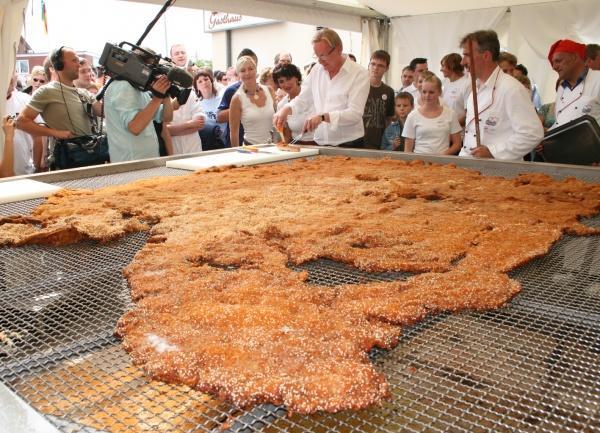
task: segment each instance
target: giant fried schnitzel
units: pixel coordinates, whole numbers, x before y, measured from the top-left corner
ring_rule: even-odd
[[[521,290],[519,283],[509,278],[507,272],[545,253],[563,234],[598,235],[600,230],[581,225],[579,218],[600,214],[600,187],[573,179],[556,181],[542,174],[526,174],[513,179],[483,176],[476,172],[451,166],[399,161],[320,157],[309,161],[231,169],[212,169],[181,177],[151,179],[92,191],[72,190],[57,192],[29,215],[1,219],[0,242],[5,245],[42,244],[60,245],[90,238],[104,243],[135,231],[151,230],[151,239],[124,271],[136,305],[119,320],[116,331],[134,362],[154,378],[173,383],[182,383],[242,406],[267,402],[286,405],[289,411],[305,413],[363,408],[384,399],[390,393],[385,378],[370,364],[367,354],[372,347],[391,348],[397,345],[402,327],[436,313],[500,308]],[[295,271],[291,267],[323,258],[343,262],[366,271],[408,271],[416,274],[404,281],[325,286],[307,284],[307,273]]]

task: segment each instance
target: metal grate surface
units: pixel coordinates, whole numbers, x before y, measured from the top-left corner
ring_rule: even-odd
[[[373,351],[370,358],[391,384],[392,398],[382,404],[362,411],[306,416],[287,414],[284,409],[267,404],[247,411],[186,388],[148,381],[132,363],[112,334],[116,321],[130,304],[129,293],[121,271],[148,239],[146,234],[138,233],[101,247],[91,242],[56,248],[34,246],[0,249],[0,379],[63,432],[214,431],[317,432],[447,432],[600,432],[600,237],[564,237],[546,256],[516,270],[510,275],[521,282],[525,290],[504,309],[482,314],[440,315],[405,330],[399,346],[391,351]],[[375,280],[386,281],[405,279],[411,274],[396,272],[369,274],[326,259],[300,266],[309,272],[310,282],[317,284],[349,284]],[[64,182],[64,187],[95,188],[158,175],[179,175],[187,172],[163,168]],[[40,200],[0,206],[0,214],[28,213]],[[501,166],[483,170],[484,174],[515,176],[523,167]],[[588,221],[590,225],[600,225],[600,216]],[[585,180],[598,182],[600,175]]]

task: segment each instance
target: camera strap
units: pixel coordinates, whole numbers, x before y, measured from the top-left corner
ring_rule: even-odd
[[[102,135],[103,123],[102,121],[98,122],[98,117],[94,115],[93,110],[93,105],[88,101],[85,98],[82,94],[78,92],[79,98],[82,104],[84,110],[90,120],[92,133],[95,135]],[[102,110],[100,118],[104,118],[104,106],[102,103]]]

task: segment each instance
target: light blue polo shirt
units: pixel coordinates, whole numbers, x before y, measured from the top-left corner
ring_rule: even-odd
[[[147,125],[137,137],[129,131],[128,125],[139,112],[144,109],[151,100],[152,96],[149,92],[140,91],[124,80],[119,80],[112,82],[105,93],[104,108],[106,123],[106,130],[108,141],[110,158],[111,162],[119,162],[159,157],[159,143],[152,121]],[[154,120],[160,123],[163,109],[162,104],[155,114]]]

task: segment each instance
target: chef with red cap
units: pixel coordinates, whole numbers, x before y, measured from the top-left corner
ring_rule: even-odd
[[[559,83],[556,98],[556,122],[551,128],[559,126],[584,115],[591,115],[600,123],[600,71],[595,71],[587,68],[585,64],[586,54],[586,45],[567,39],[557,41],[551,46],[548,57],[552,67],[559,75]]]

